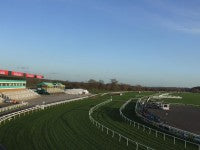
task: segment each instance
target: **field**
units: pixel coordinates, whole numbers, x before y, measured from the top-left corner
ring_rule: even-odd
[[[180,96],[184,99],[166,99],[163,101],[170,103],[176,103],[187,104],[200,105],[200,93],[178,93],[174,94],[171,95]]]
[[[119,142],[119,137],[116,136],[112,138],[112,134],[107,135],[106,132],[103,132],[91,123],[88,117],[88,112],[90,108],[108,99],[108,95],[103,97],[98,97],[76,102],[71,103],[50,108],[43,111],[35,112],[28,115],[23,116],[11,121],[0,127],[0,143],[5,146],[9,150],[56,150],[54,149],[62,150],[67,149],[72,150],[76,149],[85,150],[95,149],[96,150],[102,150],[106,149],[111,150],[135,149],[135,145],[133,143],[126,147],[126,141]],[[141,129],[134,128],[133,126],[129,126],[127,123],[122,120],[119,114],[119,109],[125,101],[139,95],[136,93],[128,93],[122,96],[113,96],[113,101],[94,112],[93,117],[100,122],[106,126],[136,141],[151,147],[155,149],[168,150],[178,150],[184,149],[184,144],[179,142],[175,146],[172,140],[166,139],[166,141],[159,135],[157,139],[154,134],[149,134]],[[134,107],[131,107],[129,113],[126,114],[133,119],[137,119],[134,113]],[[189,147],[186,149],[194,149],[194,147]],[[153,93],[142,93],[146,95]]]

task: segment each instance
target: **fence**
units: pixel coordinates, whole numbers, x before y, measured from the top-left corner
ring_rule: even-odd
[[[14,105],[0,108],[0,112],[4,112],[12,109],[19,108],[25,106],[27,106],[29,104],[26,102],[23,103]]]
[[[81,100],[92,97],[97,96],[95,95],[91,95],[93,96],[88,96],[80,98],[70,99],[72,100],[66,100],[58,102],[56,102],[48,104],[42,105],[38,105],[34,107],[29,108],[22,110],[18,111],[8,114],[4,115],[0,117],[0,124],[4,123],[8,120],[9,121],[13,119],[16,119],[14,118],[18,116],[20,117],[21,115],[25,115],[27,113],[29,114],[30,112],[42,110],[47,108],[62,104],[64,104],[75,101]]]
[[[161,124],[162,123],[157,123],[146,118],[141,115],[140,114],[137,110],[138,110],[137,107],[139,103],[140,105],[140,101],[143,99],[139,99],[136,104],[135,110],[137,115],[143,119],[144,121],[149,123],[156,127],[158,127],[160,129],[170,133],[176,135],[176,137],[181,137],[178,139],[183,139],[181,140],[185,141],[185,147],[187,143],[194,144],[194,145],[198,145],[200,147],[199,145],[200,141],[200,135],[199,135],[186,131],[173,127],[163,123]],[[142,102],[142,106],[143,104],[145,102]],[[151,98],[150,96],[149,99]],[[196,144],[197,143],[199,144]]]
[[[89,110],[89,118],[92,123],[97,127],[102,130],[102,132],[105,130],[107,134],[111,133],[113,139],[114,136],[118,136],[119,138],[119,143],[122,139],[126,140],[126,144],[127,146],[131,143],[135,144],[136,148],[136,150],[137,150],[141,147],[146,149],[148,150],[152,150],[154,149],[147,146],[132,140],[125,136],[121,134],[120,133],[113,130],[105,126],[99,122],[95,120],[92,116],[93,112],[100,108],[102,106],[106,104],[111,102],[113,100],[111,99],[109,100],[108,100],[97,105],[93,107]]]
[[[186,140],[184,139],[179,138],[175,136],[168,134],[165,133],[149,127],[145,125],[132,120],[127,117],[123,114],[123,111],[128,104],[133,100],[135,99],[131,99],[129,100],[121,106],[120,110],[120,114],[123,119],[129,123],[129,125],[132,125],[138,129],[143,129],[143,131],[148,131],[149,134],[155,133],[154,135],[157,139],[158,135],[161,135],[162,136],[164,141],[167,139],[165,138],[169,138],[173,139],[173,144],[176,144],[177,142],[177,140],[182,141],[184,144],[185,150],[187,147],[187,143],[196,146],[198,150],[200,150],[200,145]],[[139,114],[136,115],[138,115],[143,118],[143,120],[147,119],[145,118]],[[137,102],[135,108],[136,113],[137,113]]]

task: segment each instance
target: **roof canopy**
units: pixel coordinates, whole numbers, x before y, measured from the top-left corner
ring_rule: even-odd
[[[56,86],[61,87],[65,87],[63,84],[59,83],[54,83],[46,82],[42,82],[37,85],[38,86],[43,86],[52,87]]]
[[[0,79],[0,83],[26,83],[26,81],[24,80],[10,80]]]

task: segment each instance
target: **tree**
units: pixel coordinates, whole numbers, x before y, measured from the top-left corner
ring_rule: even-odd
[[[114,85],[118,84],[118,81],[115,79],[111,79],[111,84],[115,84]]]
[[[103,80],[99,80],[100,85],[101,84],[104,84],[104,81]]]
[[[90,83],[97,83],[97,81],[93,79],[91,79],[87,82]]]

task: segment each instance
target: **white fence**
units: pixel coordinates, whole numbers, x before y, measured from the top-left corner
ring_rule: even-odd
[[[27,113],[29,114],[30,112],[42,110],[46,108],[51,107],[62,104],[64,104],[75,101],[81,100],[92,97],[97,96],[95,95],[91,95],[93,96],[89,96],[78,98],[73,99],[69,100],[66,100],[52,103],[44,105],[38,105],[34,107],[29,108],[22,110],[11,113],[0,117],[0,124],[4,123],[8,120],[9,121],[13,119],[15,119],[16,115],[17,116],[25,115]]]
[[[111,134],[113,139],[114,136],[117,136],[119,139],[119,143],[122,139],[126,140],[126,145],[128,146],[130,143],[135,144],[136,148],[136,150],[137,150],[141,147],[146,149],[149,150],[153,150],[153,148],[147,146],[137,142],[121,134],[120,133],[113,130],[105,126],[99,122],[95,120],[92,116],[93,112],[100,108],[102,106],[112,101],[112,99],[108,100],[97,105],[93,107],[89,110],[89,117],[90,121],[100,129],[101,129],[102,133],[105,130],[107,134]]]
[[[26,102],[23,103],[14,105],[0,108],[0,112],[4,112],[9,110],[19,108],[25,106],[27,106],[29,104]]]
[[[137,107],[138,109],[138,104],[140,104],[140,102],[141,102],[142,106],[144,102],[142,102],[141,101],[143,99],[139,99],[136,104],[135,110],[136,114],[140,117],[146,122],[150,123],[154,126],[160,128],[160,129],[172,134],[176,135],[177,137],[181,137],[178,139],[183,139],[181,140],[185,141],[186,144],[184,145],[186,146],[187,143],[198,145],[200,147],[199,145],[200,141],[200,135],[199,135],[186,131],[173,127],[163,123],[162,124],[158,123],[155,122],[148,119],[144,117],[139,113]],[[189,141],[188,138],[189,137],[193,137],[193,141]],[[180,135],[180,134],[184,136],[182,138]],[[149,99],[151,98],[150,96]],[[168,129],[170,130],[165,130]],[[199,144],[196,144],[197,143]]]
[[[142,127],[143,131],[148,131],[149,134],[155,133],[156,134],[152,134],[156,137],[158,137],[158,135],[162,135],[164,141],[167,139],[165,138],[169,138],[173,139],[173,144],[176,144],[177,142],[177,140],[182,141],[184,144],[185,150],[187,147],[187,143],[190,144],[192,144],[196,146],[198,150],[200,150],[200,145],[186,140],[184,139],[179,138],[175,136],[168,134],[165,133],[149,127],[145,125],[132,120],[127,117],[123,114],[123,111],[128,104],[133,100],[135,99],[131,99],[129,100],[121,106],[120,110],[120,114],[123,119],[129,123],[129,125],[133,125],[135,128],[140,129],[141,129]],[[145,118],[139,114],[136,115],[138,115],[143,118],[143,120],[147,119]],[[135,108],[136,113],[137,113],[137,102]]]

